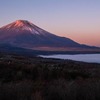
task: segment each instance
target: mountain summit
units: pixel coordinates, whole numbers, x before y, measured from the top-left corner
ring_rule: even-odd
[[[91,48],[90,46],[82,45],[70,39],[65,37],[61,37],[53,34],[42,29],[28,21],[24,20],[18,20],[12,23],[7,25],[0,28],[0,44],[9,44],[13,46],[25,48],[30,49],[30,48],[32,49],[43,48],[47,49],[48,48]]]
[[[9,32],[14,31],[14,33],[18,32],[16,33],[20,32],[27,31],[33,34],[40,34],[45,33],[41,31],[44,31],[38,27],[30,22],[25,20],[18,20],[16,21],[1,28],[0,30],[8,31]]]

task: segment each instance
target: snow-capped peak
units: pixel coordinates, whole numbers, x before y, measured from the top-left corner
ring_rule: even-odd
[[[44,30],[40,28],[28,21],[24,20],[18,20],[14,22],[3,27],[2,28],[2,29],[6,29],[8,31],[12,31],[17,32],[26,31],[31,33],[32,34],[39,34],[37,35],[43,34],[43,35],[47,32],[45,31]]]
[[[17,20],[15,23],[16,28],[18,26],[24,26],[24,25],[26,21],[22,20]]]

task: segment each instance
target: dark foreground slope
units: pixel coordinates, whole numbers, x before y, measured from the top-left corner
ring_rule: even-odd
[[[0,54],[0,100],[100,100],[100,64],[94,64],[79,62],[72,61],[68,60],[50,59],[45,59],[37,57],[29,57],[12,55],[8,55]]]

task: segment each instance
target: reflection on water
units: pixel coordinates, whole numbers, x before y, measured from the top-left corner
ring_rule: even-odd
[[[100,54],[80,54],[72,55],[68,55],[64,54],[66,55],[59,54],[57,55],[48,55],[50,56],[46,55],[48,56],[42,55],[39,56],[46,58],[56,58],[65,59],[69,59],[78,61],[91,62],[96,63],[100,63]]]

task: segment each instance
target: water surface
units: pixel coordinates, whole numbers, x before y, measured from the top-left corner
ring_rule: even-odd
[[[89,62],[96,63],[100,63],[100,54],[80,54],[72,55],[68,55],[64,54],[66,55],[58,54],[56,55],[46,55],[48,56],[44,55],[40,55],[41,57],[48,58],[55,58],[64,59],[68,59],[78,61]]]

